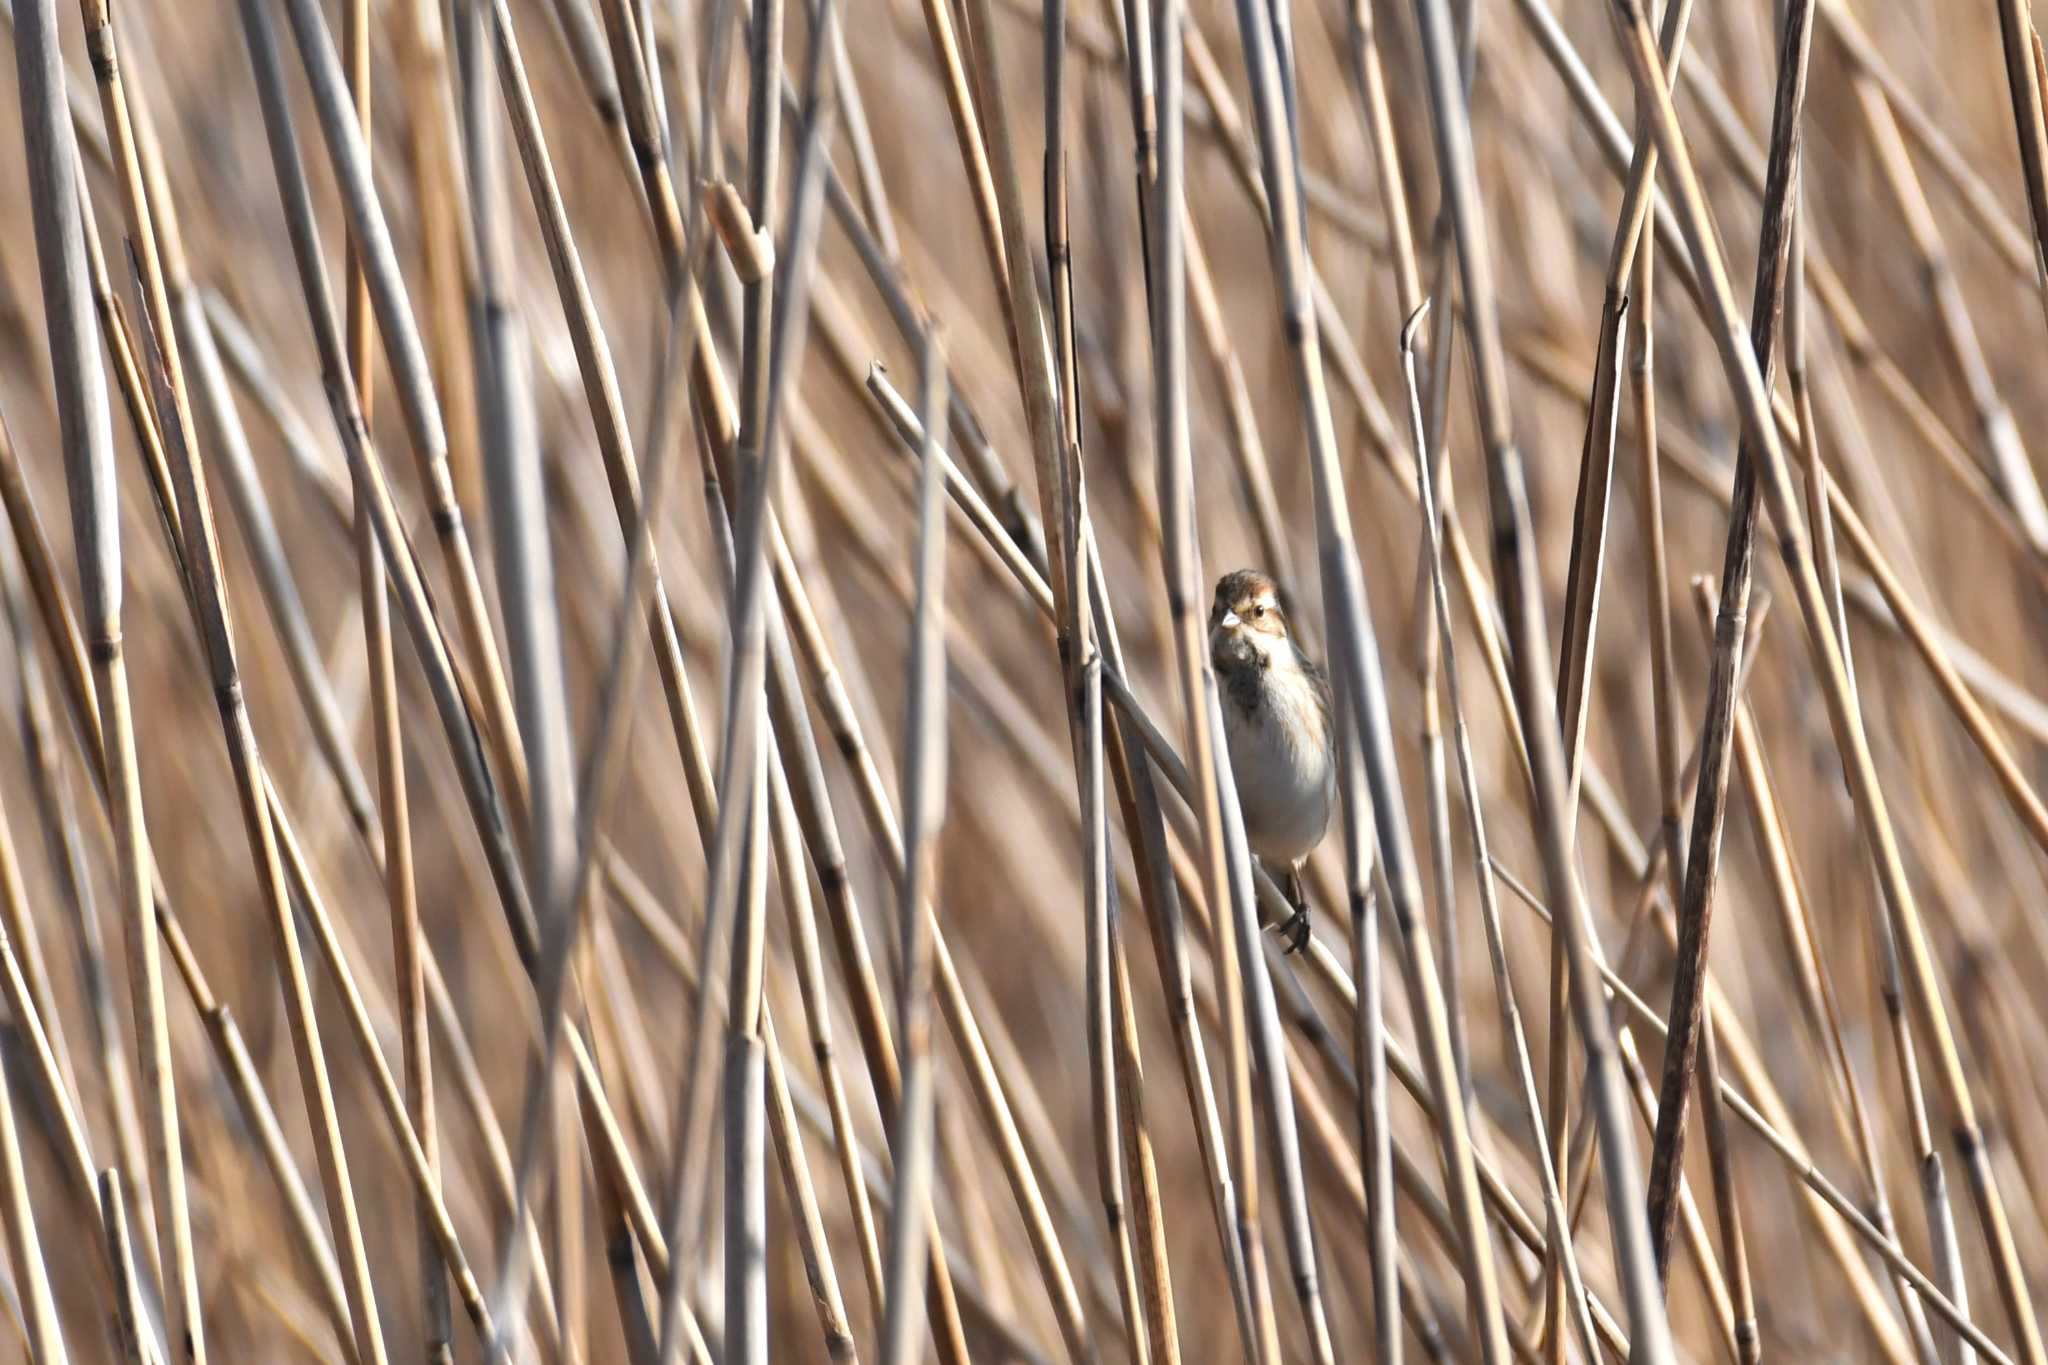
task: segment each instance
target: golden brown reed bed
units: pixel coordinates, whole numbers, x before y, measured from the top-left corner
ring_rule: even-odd
[[[2048,138],[2030,7],[1831,0],[1218,3],[255,0],[196,7],[12,0],[0,109],[0,580],[8,603],[0,753],[0,1195],[8,1359],[275,1359],[1348,1361],[2044,1360],[2034,1305],[2048,1276],[2042,888],[2048,513],[2037,484]],[[1283,956],[1279,889],[1247,860],[1212,718],[1203,613],[1216,575],[1249,563],[1280,578],[1347,718],[1342,813],[1307,870],[1315,943]]]

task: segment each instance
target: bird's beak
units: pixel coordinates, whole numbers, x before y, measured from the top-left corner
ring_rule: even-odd
[[[1234,628],[1242,623],[1236,613],[1227,611],[1221,621],[1220,626],[1224,628]]]

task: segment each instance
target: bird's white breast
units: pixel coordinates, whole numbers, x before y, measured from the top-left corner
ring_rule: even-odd
[[[1256,705],[1247,708],[1228,696],[1224,704],[1225,726],[1230,760],[1252,851],[1266,862],[1283,867],[1301,859],[1321,841],[1328,824],[1334,797],[1334,769],[1326,724],[1311,681],[1300,670],[1277,661],[1265,674]]]

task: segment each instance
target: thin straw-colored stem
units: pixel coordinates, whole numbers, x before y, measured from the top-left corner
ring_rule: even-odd
[[[878,1358],[886,1365],[908,1365],[918,1354],[923,1305],[924,1228],[931,1195],[932,1087],[929,1017],[935,947],[923,897],[936,872],[934,845],[945,811],[946,753],[941,717],[946,699],[943,646],[944,548],[939,462],[931,453],[934,435],[929,435],[920,488],[917,564],[918,597],[909,661],[903,813],[905,874],[899,893],[899,949],[902,968],[896,1013],[903,1099],[895,1120],[896,1181],[891,1222],[885,1319]],[[926,433],[936,433],[943,418],[944,373],[936,340],[927,340],[922,367],[922,422]]]
[[[439,1175],[427,1034],[424,976],[420,966],[420,927],[415,887],[409,804],[385,572],[366,509],[357,507],[354,528],[370,694],[386,899],[390,917],[401,1029],[407,1114],[430,1169]],[[344,273],[346,342],[359,405],[367,421],[373,405],[370,307],[367,284],[352,236],[346,247]],[[436,1248],[428,1209],[421,1203],[419,1238],[426,1359],[452,1363],[452,1329],[447,1277]],[[366,144],[372,144],[369,10],[366,0],[353,0],[344,16],[344,61]],[[206,371],[207,387],[224,397],[226,383],[216,356]],[[197,315],[193,332],[212,355],[212,329]]]
[[[104,1231],[110,1256],[117,1269],[117,1293],[113,1329],[118,1358],[129,1365],[141,1365],[143,1354],[141,1328],[146,1319],[136,1274],[139,1263],[135,1260],[118,1173],[111,1167],[101,1173],[100,1184]]]
[[[1412,335],[1422,316],[1418,311],[1403,332],[1402,359],[1409,385],[1411,430],[1417,443],[1416,461],[1422,505],[1424,559],[1430,587],[1430,602],[1441,638],[1445,687],[1452,703],[1457,761],[1480,896],[1481,916],[1494,975],[1503,1032],[1514,1052],[1520,1099],[1544,1199],[1547,1237],[1563,1278],[1569,1302],[1550,1306],[1559,1319],[1554,1331],[1562,1333],[1562,1316],[1568,1314],[1588,1355],[1596,1354],[1585,1286],[1581,1280],[1539,1104],[1527,1040],[1509,976],[1475,761],[1464,713],[1431,471],[1435,462],[1426,446],[1419,388],[1416,384]]]
[[[173,1277],[167,1289],[169,1335],[179,1359],[201,1363],[206,1355],[192,1243],[156,921],[150,903],[149,857],[121,632],[122,581],[111,430],[98,349],[90,324],[77,191],[77,151],[64,98],[65,85],[52,0],[25,0],[16,12],[15,47],[30,171],[30,194],[72,513],[84,618],[104,747],[132,1001],[160,1236],[169,1242],[160,1259]]]

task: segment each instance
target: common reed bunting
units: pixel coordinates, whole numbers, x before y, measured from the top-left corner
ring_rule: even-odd
[[[1293,953],[1303,948],[1310,938],[1309,908],[1300,879],[1300,865],[1324,837],[1336,799],[1331,694],[1326,673],[1295,645],[1273,580],[1257,570],[1239,570],[1225,575],[1217,584],[1209,625],[1212,662],[1221,685],[1223,728],[1250,849],[1285,885],[1295,913],[1279,928]]]

